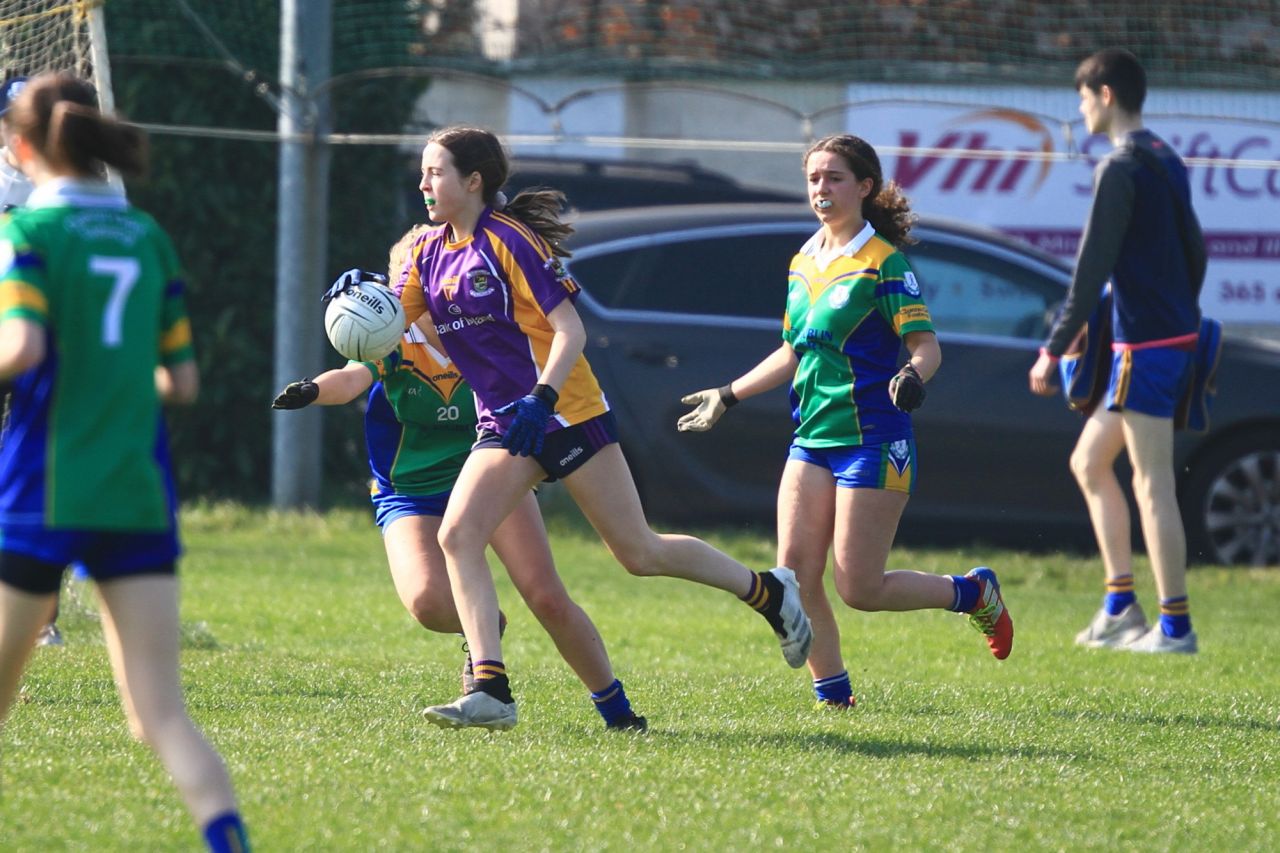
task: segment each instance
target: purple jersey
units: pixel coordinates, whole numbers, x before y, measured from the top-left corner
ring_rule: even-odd
[[[530,393],[547,361],[554,332],[545,317],[564,300],[575,298],[579,288],[545,241],[526,225],[510,216],[487,207],[480,217],[470,238],[450,243],[451,230],[445,225],[427,232],[411,247],[409,262],[395,286],[410,322],[428,312],[443,347],[476,394],[479,427],[505,433],[510,416],[496,417],[493,411]],[[580,355],[562,389],[549,430],[584,422],[608,411],[608,404],[585,358]]]

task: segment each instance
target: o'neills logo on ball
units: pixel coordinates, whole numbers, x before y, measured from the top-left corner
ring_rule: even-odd
[[[385,311],[385,302],[377,297],[362,290],[351,290],[347,294],[375,310],[376,313],[381,314]]]

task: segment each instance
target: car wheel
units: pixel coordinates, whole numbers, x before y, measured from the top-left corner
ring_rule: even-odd
[[[1186,482],[1181,501],[1190,561],[1266,566],[1280,565],[1280,432],[1274,429],[1266,432],[1253,432],[1232,437],[1213,447],[1195,463]]]

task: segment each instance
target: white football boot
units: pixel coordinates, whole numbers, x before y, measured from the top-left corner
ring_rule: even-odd
[[[515,702],[505,703],[484,692],[478,691],[463,696],[451,703],[428,707],[422,712],[427,721],[442,728],[450,729],[476,727],[491,730],[509,730],[517,724],[517,710]]]
[[[1172,637],[1165,634],[1158,622],[1149,629],[1143,636],[1123,647],[1129,651],[1143,653],[1165,653],[1196,654],[1198,650],[1198,640],[1194,631],[1190,631],[1181,637]]]
[[[806,662],[813,638],[810,620],[804,610],[801,601],[799,587],[793,570],[783,567],[770,569],[771,574],[781,582],[783,587],[783,599],[781,605],[778,624],[772,626],[779,640],[785,660],[791,668],[801,668]]]
[[[1147,632],[1147,624],[1141,606],[1135,601],[1114,616],[1108,614],[1104,608],[1100,608],[1086,628],[1076,635],[1075,642],[1078,645],[1094,648],[1124,648],[1141,637]]]

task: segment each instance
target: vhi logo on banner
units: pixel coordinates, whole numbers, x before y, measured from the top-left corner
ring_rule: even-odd
[[[867,133],[873,117],[886,176],[903,186],[916,210],[998,228],[1062,257],[1074,257],[1090,203],[1094,166],[1112,149],[1109,139],[1099,136],[1086,137],[1078,117],[1070,124],[1080,156],[1067,158],[1070,147],[1063,124],[1019,110],[933,103],[889,105],[850,109],[850,131]],[[1206,238],[1210,263],[1201,302],[1206,313],[1229,322],[1280,323],[1280,172],[1271,164],[1280,159],[1280,123],[1212,118],[1152,116],[1147,125],[1189,160],[1193,199]]]

